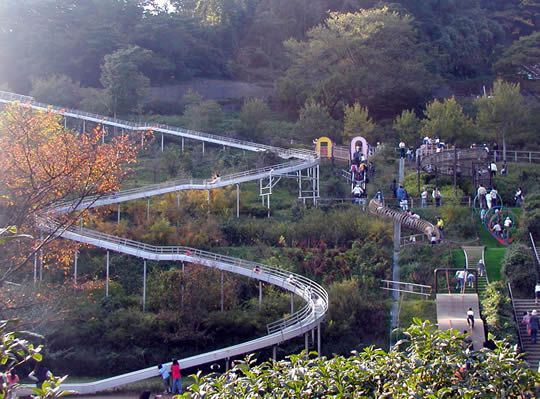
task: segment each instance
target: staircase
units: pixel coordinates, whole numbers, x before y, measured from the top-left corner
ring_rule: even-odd
[[[466,268],[476,270],[478,263],[480,259],[484,260],[485,265],[484,254],[484,246],[461,246],[465,254],[466,264]],[[477,285],[478,293],[479,297],[483,297],[485,293],[486,287],[489,282],[487,275],[487,269],[484,276],[477,276]]]
[[[540,339],[538,339],[537,344],[532,344],[531,340],[526,331],[526,326],[522,325],[521,321],[524,312],[536,309],[540,311],[540,304],[535,304],[534,299],[514,299],[513,302],[515,311],[519,325],[519,332],[522,344],[522,351],[526,354],[525,359],[529,364],[532,370],[533,369],[537,371],[540,359]]]

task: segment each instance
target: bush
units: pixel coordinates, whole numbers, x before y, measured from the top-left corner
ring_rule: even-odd
[[[532,298],[534,295],[534,289],[537,278],[537,273],[533,257],[532,256],[531,251],[527,246],[520,244],[513,244],[508,249],[502,262],[502,267],[503,273],[511,285],[515,296],[518,297],[527,297]]]
[[[497,281],[488,285],[484,297],[481,301],[482,313],[483,318],[486,322],[488,331],[492,333],[498,339],[505,339],[512,343],[516,343],[516,333],[517,327],[514,320],[513,314],[513,310],[505,283],[501,281]]]

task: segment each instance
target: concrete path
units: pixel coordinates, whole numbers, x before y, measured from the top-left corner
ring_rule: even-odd
[[[437,318],[439,329],[447,330],[452,328],[462,332],[466,330],[470,333],[475,349],[481,349],[485,340],[483,320],[480,318],[478,294],[437,294],[436,298]],[[475,325],[473,329],[468,326],[466,317],[469,306],[473,309],[475,316]]]

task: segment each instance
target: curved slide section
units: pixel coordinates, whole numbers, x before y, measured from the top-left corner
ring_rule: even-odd
[[[328,295],[324,288],[315,282],[300,275],[261,264],[186,247],[175,247],[155,246],[82,228],[60,226],[54,219],[54,214],[118,203],[184,190],[206,190],[301,171],[318,165],[320,160],[316,153],[300,149],[286,149],[157,124],[139,124],[75,110],[69,110],[36,102],[31,97],[0,91],[0,103],[19,102],[33,109],[52,112],[64,116],[132,131],[143,131],[151,129],[155,132],[257,152],[267,151],[272,152],[283,158],[292,160],[283,164],[233,174],[212,180],[178,180],[122,191],[108,195],[74,200],[58,203],[45,215],[40,215],[42,229],[60,237],[148,260],[161,261],[185,261],[249,277],[277,286],[303,298],[307,302],[304,307],[291,315],[267,325],[268,335],[247,342],[179,360],[183,368],[189,368],[255,351],[278,344],[303,334],[319,326],[328,308]],[[158,375],[157,367],[152,367],[93,382],[76,384],[63,384],[62,389],[77,391],[82,394],[94,393],[150,378]],[[29,393],[28,387],[18,390],[18,395]]]
[[[424,220],[412,217],[405,212],[397,211],[385,206],[379,201],[372,199],[368,205],[369,212],[376,216],[391,220],[398,221],[401,225],[418,231],[426,235],[429,240],[434,233],[438,241],[440,238],[440,233],[438,228],[431,223]]]
[[[487,169],[488,163],[488,152],[483,148],[474,148],[470,149],[450,149],[442,150],[438,152],[434,151],[423,151],[419,149],[418,154],[420,157],[420,168],[428,173],[437,173],[447,175],[452,175],[463,176],[490,175]]]
[[[299,296],[305,300],[306,304],[303,308],[289,316],[268,325],[268,335],[247,342],[179,360],[182,368],[190,368],[255,351],[278,344],[303,334],[317,327],[324,317],[328,307],[328,295],[322,286],[302,276],[258,263],[199,250],[194,248],[185,247],[155,246],[102,233],[84,228],[71,227],[67,229],[58,231],[56,235],[63,238],[126,254],[153,261],[184,261],[237,274],[275,285]],[[81,394],[94,393],[157,376],[158,374],[156,365],[148,368],[94,382],[75,384],[62,384],[63,389],[76,391]],[[43,222],[42,229],[49,231],[56,231],[57,223],[49,219]]]

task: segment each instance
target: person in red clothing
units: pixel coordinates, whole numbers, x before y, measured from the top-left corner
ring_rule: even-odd
[[[172,394],[178,393],[182,393],[181,378],[181,371],[180,366],[177,360],[175,359],[174,359],[171,366],[172,389]]]

